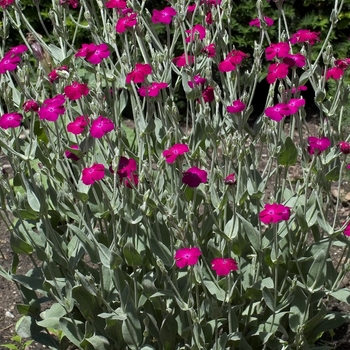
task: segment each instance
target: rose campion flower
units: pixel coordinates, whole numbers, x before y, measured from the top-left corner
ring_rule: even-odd
[[[143,83],[147,75],[151,74],[152,73],[152,69],[151,65],[148,64],[136,63],[135,68],[134,70],[127,74],[126,79],[126,83],[129,84],[130,84],[132,80],[135,83]]]
[[[177,15],[177,11],[172,7],[166,7],[162,10],[153,10],[152,17],[151,19],[154,24],[156,24],[160,23],[169,25],[171,22],[173,17]]]
[[[307,42],[311,45],[314,45],[316,41],[320,41],[319,36],[320,32],[313,32],[309,30],[305,30],[301,29],[302,30],[298,30],[296,33],[292,34],[292,36],[289,41],[290,41],[291,44],[302,43]]]
[[[206,183],[207,181],[207,172],[204,170],[202,170],[197,167],[193,167],[186,170],[188,171],[183,172],[182,182],[192,188],[197,187],[202,183]]]
[[[318,155],[319,154],[326,150],[326,149],[330,147],[331,143],[330,139],[326,137],[319,138],[311,136],[309,137],[308,138],[308,145],[309,143],[308,150],[309,154],[313,155],[314,154]]]
[[[228,185],[234,185],[236,182],[236,178],[235,173],[232,173],[228,175],[224,180],[225,184]]]
[[[189,152],[189,147],[185,144],[176,144],[174,145],[168,149],[163,151],[163,153],[162,153],[165,158],[167,163],[170,164],[174,163],[176,161],[177,157],[182,155],[187,152]]]
[[[206,81],[206,79],[199,76],[201,75],[197,74],[193,79],[194,80],[188,81],[188,84],[190,88],[194,88],[197,85],[204,85]]]
[[[58,73],[59,71],[63,71],[68,72],[68,67],[66,66],[61,66],[56,68],[48,74],[48,76],[50,83],[53,83],[60,78],[60,75]]]
[[[22,115],[16,112],[12,112],[14,113],[9,113],[3,114],[0,118],[0,128],[4,129],[15,128],[20,126],[22,121],[23,117]]]
[[[11,47],[8,52],[3,56],[6,57],[11,57],[22,54],[23,53],[27,51],[28,51],[28,47],[26,45],[22,44],[19,45],[14,47]]]
[[[216,53],[216,47],[214,43],[212,43],[206,46],[202,49],[202,52],[207,55],[208,59],[209,58],[215,57]]]
[[[105,4],[107,8],[115,8],[123,10],[124,9],[127,7],[127,2],[124,0],[108,0]]]
[[[335,67],[328,69],[326,73],[326,80],[332,79],[331,78],[335,80],[339,80],[344,74],[344,70],[338,67]]]
[[[305,91],[307,90],[307,86],[301,85],[303,86],[293,87],[291,90],[291,92],[294,94],[299,91]]]
[[[219,63],[218,67],[219,71],[224,72],[230,72],[236,69],[237,65],[238,65],[242,62],[244,58],[248,57],[248,55],[238,50],[234,50],[229,53],[228,54],[225,60]]]
[[[185,53],[180,56],[173,58],[172,61],[176,66],[180,68],[185,66],[188,65],[186,64],[190,65],[194,63],[194,56],[190,55],[187,55],[187,64],[186,62],[186,57]]]
[[[350,223],[349,223],[344,230],[344,235],[348,237],[350,237]]]
[[[86,96],[89,92],[90,91],[87,85],[88,84],[80,83],[79,83],[75,81],[71,84],[73,85],[69,85],[64,88],[65,95],[71,100],[75,100],[79,99],[83,96]]]
[[[175,261],[176,265],[178,268],[182,268],[195,265],[198,261],[201,254],[201,250],[197,247],[193,247],[191,248],[182,248],[177,250],[175,254]]]
[[[231,106],[227,106],[226,109],[228,113],[239,113],[243,111],[245,109],[246,105],[242,102],[240,100],[237,100],[233,101]]]
[[[124,17],[119,18],[116,25],[116,32],[120,34],[125,32],[128,28],[130,28],[134,27],[137,23],[137,13],[133,12],[131,13],[129,13]]]
[[[265,112],[264,112],[266,116],[273,120],[278,122],[282,120],[285,116],[287,116],[291,114],[290,110],[287,104],[281,103],[279,103],[274,106],[266,108]]]
[[[119,161],[117,173],[121,182],[128,188],[132,188],[132,184],[135,186],[139,185],[138,184],[138,175],[136,174],[137,170],[137,164],[135,160],[131,158],[129,159],[123,156],[121,156]],[[113,174],[115,172],[111,169],[110,169]]]
[[[249,26],[254,26],[260,28],[261,26],[260,19],[258,18],[257,18],[253,19],[253,20],[249,22]],[[274,24],[274,20],[273,19],[266,16],[264,16],[264,20],[266,23],[266,24],[268,27],[273,25]]]
[[[236,271],[238,270],[238,266],[236,261],[232,258],[216,258],[212,260],[211,264],[211,268],[215,271],[218,276],[225,276],[229,275],[231,271]]]
[[[68,6],[70,6],[75,9],[79,6],[79,1],[77,0],[59,0],[59,4],[62,5],[66,4],[67,2]]]
[[[335,66],[339,68],[344,69],[344,70],[348,68],[350,64],[350,58],[347,58],[343,59],[338,59],[334,61]]]
[[[55,121],[58,119],[59,115],[61,115],[65,113],[65,108],[63,105],[65,101],[65,97],[61,94],[54,96],[53,98],[44,100],[44,101],[38,112],[39,118],[39,119],[44,120],[51,121]]]
[[[294,114],[298,112],[301,107],[305,106],[305,100],[303,98],[299,98],[297,99],[290,99],[290,100],[287,104],[290,114]]]
[[[78,135],[84,132],[85,128],[88,124],[88,117],[86,116],[78,116],[74,121],[69,123],[67,126],[67,131],[75,135]]]
[[[271,64],[268,68],[268,74],[266,78],[267,82],[270,84],[271,84],[275,83],[277,79],[283,79],[287,77],[288,73],[288,65],[284,63],[274,63],[276,64]]]
[[[291,208],[278,203],[275,203],[271,204],[265,204],[264,209],[259,213],[259,217],[262,222],[267,225],[271,223],[278,223],[282,221],[286,221],[289,220],[291,214],[290,211]]]
[[[202,97],[205,103],[209,103],[213,101],[215,96],[214,95],[214,88],[210,86],[206,88],[205,88],[202,93]]]
[[[273,60],[275,57],[282,58],[288,55],[290,50],[290,47],[288,43],[286,42],[281,42],[274,44],[270,44],[270,46],[265,49],[265,51],[266,59],[271,60]]]
[[[67,149],[64,153],[65,157],[69,159],[71,159],[75,161],[77,161],[81,158],[79,156],[68,150]],[[76,150],[79,150],[79,146],[76,144],[74,144],[69,147]]]
[[[188,5],[187,10],[187,12],[194,12],[196,8],[196,4],[190,4],[192,5]]]
[[[345,154],[349,154],[350,152],[350,143],[345,141],[342,141],[338,143],[338,147],[341,153]]]
[[[288,54],[283,57],[283,63],[287,64],[290,68],[294,68],[292,67],[296,66],[300,68],[304,67],[306,63],[306,59],[305,56],[299,53],[297,54]]]
[[[25,112],[34,111],[32,112],[37,112],[39,108],[39,107],[38,103],[34,100],[28,100],[24,102],[22,107]]]
[[[189,43],[195,40],[195,39],[197,36],[199,40],[203,40],[205,38],[206,34],[206,30],[202,25],[198,24],[195,24],[192,29],[186,30],[185,31],[185,32],[190,35],[186,38],[186,43]]]
[[[3,74],[7,72],[8,71],[12,71],[16,69],[21,59],[19,56],[10,56],[6,57],[6,55],[4,58],[0,60],[0,74]]]
[[[208,13],[207,11],[205,18],[205,22],[209,25],[211,25],[213,22],[212,13],[210,10]]]
[[[0,0],[0,8],[1,6],[4,10],[5,9],[10,6],[16,1],[14,0]]]
[[[149,86],[145,86],[138,89],[138,92],[140,96],[145,97],[155,97],[159,95],[160,90],[168,87],[168,84],[164,82],[154,82]]]
[[[82,174],[82,182],[86,185],[91,185],[100,180],[104,178],[105,174],[105,168],[103,164],[98,164],[96,163],[90,167],[86,168],[83,169]]]
[[[110,53],[108,45],[104,43],[96,45],[97,44],[92,43],[90,44],[83,44],[81,49],[74,55],[77,57],[84,57],[89,62],[96,65],[100,63],[104,59],[110,56]]]
[[[91,125],[90,132],[91,137],[96,138],[101,138],[106,134],[111,131],[115,128],[114,123],[109,119],[105,117],[101,116],[100,115],[97,119],[93,120]]]

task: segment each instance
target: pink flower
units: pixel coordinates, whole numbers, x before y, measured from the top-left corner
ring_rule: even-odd
[[[211,264],[211,268],[215,271],[218,276],[225,276],[229,275],[231,271],[236,271],[238,270],[238,266],[236,261],[232,258],[216,258],[212,260]]]
[[[260,20],[259,18],[257,18],[253,19],[253,20],[249,22],[249,26],[255,26],[259,28],[261,27]],[[264,16],[264,21],[265,21],[267,26],[272,26],[274,24],[274,20],[268,17]]]
[[[163,151],[162,155],[166,158],[166,162],[169,164],[173,163],[176,161],[177,157],[182,155],[187,152],[189,152],[189,147],[185,144],[176,144],[174,145],[168,149]]]
[[[215,96],[214,95],[214,88],[210,86],[208,86],[208,87],[204,89],[202,93],[202,97],[205,103],[209,103],[213,101]]]
[[[125,0],[108,0],[105,4],[107,8],[115,8],[123,10],[124,9],[127,7],[127,4]]]
[[[290,114],[294,114],[297,113],[300,108],[300,107],[305,106],[305,100],[303,98],[300,98],[296,99],[290,99],[290,100],[287,104],[287,105],[289,109]]]
[[[95,162],[95,164],[88,168],[84,168],[82,172],[82,182],[86,185],[91,185],[100,180],[104,178],[105,174],[105,168],[103,164],[96,164]]]
[[[207,11],[205,18],[205,22],[209,25],[211,25],[213,22],[212,13],[210,10],[208,13]]]
[[[0,60],[0,74],[3,74],[7,72],[8,71],[12,71],[16,69],[21,59],[19,56],[5,56],[4,58]]]
[[[198,261],[201,254],[201,250],[197,247],[193,247],[191,248],[182,248],[177,250],[175,254],[175,262],[178,268],[182,268],[195,265]]]
[[[194,63],[194,56],[190,55],[187,55],[187,63],[186,61],[186,57],[185,53],[180,56],[173,58],[172,61],[178,68],[183,67],[187,65],[190,65]]]
[[[236,177],[234,173],[232,173],[228,175],[224,180],[225,184],[228,185],[234,185],[236,182]]]
[[[343,141],[342,141],[338,143],[338,146],[341,153],[345,154],[349,154],[350,152],[350,143]]]
[[[320,32],[313,32],[309,30],[298,30],[296,33],[292,34],[290,41],[291,44],[302,43],[307,42],[311,45],[315,44],[316,41],[320,41],[319,37]]]
[[[348,68],[350,64],[350,58],[347,58],[343,59],[338,59],[334,61],[335,66],[339,68],[344,69],[344,70]]]
[[[98,64],[104,59],[110,56],[110,53],[108,45],[104,43],[97,45],[92,43],[88,45],[85,56],[87,61],[93,64]],[[77,54],[76,55],[78,58]]]
[[[293,87],[291,90],[291,91],[294,95],[297,91],[305,91],[307,90],[307,86],[301,85],[303,86]]]
[[[242,102],[240,100],[236,100],[234,101],[233,101],[231,106],[227,106],[227,108],[226,108],[228,113],[239,113],[243,111],[245,109],[246,105]]]
[[[117,173],[119,177],[119,178],[124,185],[129,188],[132,188],[132,184],[137,187],[138,181],[138,177],[136,173],[137,171],[137,164],[135,160],[131,158],[129,159],[125,157],[121,156],[119,161]]]
[[[206,183],[207,181],[207,172],[196,167],[192,167],[187,170],[187,171],[183,173],[182,182],[192,188],[197,187],[202,183]]]
[[[19,55],[28,50],[28,47],[26,45],[22,44],[17,46],[16,46],[9,49],[9,51],[3,56],[6,57],[12,57],[16,55]]]
[[[244,58],[248,57],[248,55],[238,50],[234,50],[229,53],[224,61],[220,62],[218,67],[219,71],[224,72],[229,72],[235,70],[237,65],[238,65],[242,62]]]
[[[192,5],[188,5],[187,12],[194,12],[196,8],[196,4],[190,4]]]
[[[306,62],[306,60],[305,56],[299,53],[297,54],[288,54],[283,57],[283,63],[287,64],[290,68],[296,66],[301,68],[305,66]]]
[[[221,4],[222,0],[203,0],[199,3],[202,4],[204,4],[210,6],[216,6]]]
[[[58,119],[59,115],[61,115],[65,113],[65,108],[63,105],[65,101],[65,97],[61,94],[54,96],[53,98],[44,100],[44,101],[38,112],[39,118],[40,119],[42,120],[55,121]]]
[[[344,230],[344,235],[347,235],[345,236],[350,237],[350,223],[349,223]]]
[[[210,44],[206,46],[202,49],[202,52],[206,54],[208,58],[210,58],[215,57],[216,53],[216,47],[214,43]]]
[[[75,100],[79,99],[83,96],[86,96],[89,92],[90,91],[87,85],[88,84],[80,83],[79,83],[75,81],[72,85],[69,85],[64,88],[65,95],[71,100]]]
[[[339,80],[344,74],[344,70],[338,67],[332,67],[334,68],[330,68],[326,73],[326,80],[327,80],[331,78],[335,80]]]
[[[170,7],[166,7],[162,10],[153,10],[152,18],[151,19],[154,24],[162,23],[165,24],[170,24],[172,20],[172,16],[173,17],[177,15],[177,11],[174,8]]]
[[[76,8],[79,6],[79,1],[77,0],[59,0],[59,4],[62,5],[66,3],[70,6],[75,9]]]
[[[289,44],[286,42],[280,42],[276,44],[271,44],[270,46],[265,49],[265,54],[267,59],[269,60],[273,60],[275,57],[282,58],[288,55],[290,50]]]
[[[38,103],[34,100],[26,100],[28,101],[24,102],[22,107],[25,112],[33,111],[36,112],[38,111],[39,107]]]
[[[116,25],[116,32],[120,34],[125,32],[128,28],[134,27],[137,23],[137,13],[133,12],[131,13],[129,13],[124,17],[119,18]]]
[[[168,84],[164,82],[154,82],[149,86],[145,86],[138,89],[138,93],[143,97],[155,97],[159,95],[160,90],[165,88],[168,87]]]
[[[152,73],[152,67],[148,64],[136,63],[135,68],[132,72],[128,73],[126,77],[126,83],[129,84],[130,84],[132,80],[135,83],[143,83],[145,79],[146,76]]]
[[[330,147],[331,143],[330,139],[326,137],[319,138],[310,136],[312,137],[308,137],[308,144],[309,142],[308,151],[310,155],[317,153],[315,154],[317,155],[324,151],[328,148]]]
[[[114,129],[114,123],[109,119],[105,117],[101,116],[98,117],[98,118],[93,121],[90,129],[90,133],[91,137],[96,138],[101,138],[106,134]]]
[[[291,208],[283,205],[281,204],[274,203],[272,204],[265,204],[264,209],[259,213],[259,217],[262,222],[267,225],[271,223],[280,223],[278,222],[289,220],[291,214],[290,211]]]
[[[48,77],[50,81],[50,83],[52,83],[57,80],[58,80],[60,76],[59,77],[58,71],[64,71],[68,72],[68,67],[66,66],[61,66],[56,68],[48,74]]]
[[[185,31],[185,32],[190,35],[186,38],[186,43],[188,43],[194,41],[197,36],[199,40],[203,40],[205,38],[206,34],[206,30],[202,25],[198,24],[195,24],[192,29],[186,30]]]
[[[286,116],[290,115],[291,113],[289,108],[287,104],[281,103],[279,103],[274,106],[266,108],[265,112],[264,112],[266,116],[275,121],[280,121]]]
[[[22,121],[23,117],[22,115],[16,112],[12,112],[14,113],[9,113],[3,114],[0,118],[0,128],[4,129],[15,128],[20,126]]]
[[[67,149],[64,153],[65,157],[69,159],[71,159],[75,161],[79,160],[81,158],[72,152],[68,150]],[[72,149],[79,150],[79,146],[76,144],[74,144],[69,147]]]
[[[69,123],[67,126],[67,131],[72,133],[73,134],[78,135],[84,132],[85,128],[88,124],[88,117],[84,116],[78,116],[74,121]]]
[[[0,3],[0,8],[1,6],[4,10],[5,9],[9,6],[13,4],[16,1],[14,0],[1,0]]]
[[[288,65],[284,63],[273,63],[275,64],[271,64],[268,68],[268,74],[266,79],[269,84],[273,84],[277,79],[283,79],[287,77],[288,73]]]
[[[205,78],[200,77],[200,76],[198,73],[193,79],[192,81],[188,81],[188,84],[190,88],[193,88],[197,85],[201,85],[205,84],[206,80]]]

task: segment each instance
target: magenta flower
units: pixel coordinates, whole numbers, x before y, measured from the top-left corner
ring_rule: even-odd
[[[269,84],[273,84],[277,79],[283,79],[287,77],[288,73],[288,65],[284,63],[273,63],[275,64],[271,64],[268,68],[268,74],[266,78],[266,79]]]
[[[246,105],[242,102],[240,100],[236,100],[234,101],[233,101],[231,106],[227,106],[226,110],[227,110],[228,113],[239,113],[241,112],[245,109]]]
[[[290,211],[291,208],[283,205],[281,204],[274,203],[272,204],[265,204],[264,209],[259,213],[259,217],[262,222],[267,225],[271,223],[278,223],[282,221],[285,221],[289,220],[291,214]]]
[[[261,26],[260,19],[258,18],[257,18],[253,19],[253,20],[249,22],[249,26],[254,26],[260,28]],[[264,16],[264,20],[266,23],[266,24],[268,27],[273,25],[274,24],[274,20],[271,18]]]
[[[79,1],[77,0],[59,0],[59,4],[62,5],[66,4],[67,2],[68,6],[70,6],[75,9],[76,8],[79,6]]]
[[[91,185],[100,180],[104,178],[105,174],[105,168],[103,164],[99,164],[95,163],[95,164],[88,168],[84,168],[82,172],[82,182],[86,185]]]
[[[9,113],[3,114],[0,118],[0,128],[4,129],[15,128],[20,126],[22,121],[23,117],[22,115],[16,112],[12,112],[14,113]]]
[[[128,28],[134,27],[137,23],[137,13],[133,12],[131,13],[129,13],[124,17],[119,18],[116,25],[116,32],[120,34],[125,32]]]
[[[177,250],[175,254],[175,262],[178,268],[182,268],[195,265],[198,261],[201,254],[201,250],[197,247],[193,247],[191,248],[182,248]]]
[[[177,15],[177,11],[174,8],[170,7],[166,7],[162,10],[153,10],[152,18],[151,19],[154,24],[162,23],[165,24],[169,25],[171,22],[173,17]]]
[[[186,43],[188,43],[194,41],[197,36],[199,40],[203,40],[205,38],[206,34],[206,30],[202,25],[198,24],[195,24],[192,29],[186,30],[185,31],[185,32],[190,35],[186,38]]]
[[[196,167],[192,167],[185,172],[183,173],[182,182],[192,188],[197,187],[202,183],[206,183],[207,181],[207,172]]]
[[[89,92],[90,91],[87,85],[88,84],[80,83],[79,83],[75,81],[72,85],[66,86],[64,89],[65,95],[71,100],[75,100],[79,99],[83,96],[86,96]]]
[[[225,184],[228,185],[234,185],[236,182],[236,178],[235,173],[232,173],[228,175],[224,180]]]
[[[7,72],[8,71],[12,71],[16,69],[21,59],[19,56],[5,56],[4,58],[0,60],[0,74],[3,74]]]
[[[176,161],[177,157],[182,155],[187,152],[189,152],[189,147],[185,144],[176,144],[174,145],[168,149],[163,151],[162,155],[166,158],[166,162],[169,164],[173,163]]]
[[[145,79],[146,76],[152,73],[152,69],[151,65],[148,64],[136,63],[135,68],[132,72],[128,73],[126,77],[126,83],[129,84],[130,84],[132,80],[135,83],[143,83]]]
[[[208,59],[209,58],[215,57],[216,53],[216,47],[214,43],[212,43],[206,46],[202,49],[202,52],[207,55]]]
[[[12,5],[15,1],[16,0],[0,0],[0,7],[3,7],[1,8],[6,9],[7,7]]]
[[[93,44],[89,44],[86,53],[85,57],[87,61],[93,64],[98,64],[104,59],[110,56],[110,53],[108,45],[104,43],[98,45],[91,43]]]
[[[271,44],[270,46],[265,49],[265,54],[267,59],[269,60],[273,60],[275,57],[282,58],[288,55],[290,50],[289,44],[286,42],[280,42],[276,44]]]
[[[127,7],[127,4],[125,0],[108,0],[105,4],[107,8],[115,8],[123,10],[124,9]]]
[[[38,103],[34,100],[28,100],[24,102],[22,107],[25,112],[33,111],[36,112],[38,111],[39,107]]]
[[[342,141],[338,143],[338,146],[341,153],[345,154],[349,154],[350,152],[350,143],[345,141]]]
[[[290,41],[291,44],[302,43],[307,42],[311,45],[314,45],[316,41],[320,41],[319,36],[320,32],[313,32],[309,30],[298,30],[296,33],[292,34]]]
[[[138,92],[140,96],[145,97],[155,97],[159,95],[160,90],[168,87],[168,84],[164,82],[154,82],[149,86],[145,86],[138,89]]]
[[[180,68],[186,66],[186,65],[190,65],[194,63],[194,56],[190,55],[187,55],[187,63],[186,61],[186,57],[185,53],[180,56],[173,58],[172,61],[176,66]]]
[[[274,106],[266,108],[265,112],[264,112],[266,116],[273,120],[278,122],[282,120],[285,116],[287,116],[291,114],[290,110],[287,104],[281,103],[279,103]]]
[[[344,230],[344,235],[347,235],[345,236],[350,237],[350,223],[349,223]]]
[[[50,83],[54,83],[54,81],[58,80],[60,76],[59,77],[58,71],[64,71],[68,72],[68,67],[66,66],[61,66],[56,68],[48,74],[48,76]]]
[[[238,50],[232,50],[227,56],[225,60],[219,63],[218,67],[219,71],[224,72],[230,72],[236,69],[236,66],[240,64],[243,60],[244,58],[248,57],[248,55]]]
[[[44,101],[38,112],[39,118],[39,119],[44,120],[51,121],[55,121],[58,119],[59,115],[61,115],[65,113],[65,108],[63,105],[65,101],[65,97],[61,94],[54,96],[53,98],[44,100]]]
[[[77,161],[81,158],[72,152],[68,150],[67,149],[64,153],[65,157],[69,159],[71,159],[75,161]],[[77,144],[73,144],[69,147],[72,149],[79,150],[79,146]]]
[[[188,84],[190,88],[194,88],[197,85],[204,85],[206,81],[206,79],[199,76],[201,75],[197,74],[193,79],[194,80],[188,81]]]
[[[101,116],[98,117],[98,118],[93,121],[90,129],[90,133],[91,137],[96,138],[101,138],[106,134],[114,129],[114,123],[109,119],[105,117]]]
[[[308,151],[310,155],[315,154],[317,155],[324,151],[328,148],[330,147],[331,143],[330,139],[326,137],[319,138],[310,136],[312,137],[308,137],[308,144],[309,142]]]
[[[231,271],[236,271],[238,270],[238,266],[236,261],[232,258],[216,258],[212,260],[211,264],[211,268],[215,271],[218,276],[225,276],[229,275]]]
[[[294,95],[297,91],[305,91],[307,90],[307,86],[301,85],[303,86],[293,87],[291,90],[291,91]]]
[[[326,80],[330,79],[331,78],[335,80],[339,80],[344,74],[344,70],[338,67],[334,67],[327,70],[326,75]]]
[[[188,5],[187,12],[194,12],[196,8],[196,4],[190,4],[192,5]]]
[[[210,86],[208,86],[208,87],[204,89],[202,93],[202,97],[205,103],[209,103],[213,101],[215,96],[214,95],[214,88]]]
[[[21,44],[20,45],[10,48],[8,52],[3,56],[6,57],[11,57],[22,54],[22,53],[27,51],[28,49],[27,45]]]
[[[119,161],[117,173],[119,177],[119,178],[124,185],[129,188],[132,188],[132,184],[137,187],[138,181],[138,175],[136,174],[137,170],[137,164],[135,160],[131,158],[129,159],[123,156],[121,156]],[[113,173],[113,170],[110,171]]]
[[[209,25],[211,25],[213,22],[212,13],[210,10],[208,13],[207,11],[205,18],[205,22]]]
[[[335,66],[339,68],[344,69],[344,70],[348,68],[350,64],[350,58],[347,58],[343,59],[338,59],[334,61]]]
[[[84,132],[85,128],[88,124],[88,117],[86,116],[78,116],[74,121],[69,123],[67,126],[67,131],[72,133],[73,134],[78,135]]]
[[[305,100],[303,98],[300,98],[296,99],[290,99],[290,100],[287,104],[287,105],[289,109],[290,114],[294,114],[298,112],[300,108],[301,107],[305,106]]]
[[[283,63],[287,64],[290,68],[296,66],[301,68],[305,66],[306,62],[306,60],[305,56],[299,53],[297,54],[289,54],[284,56],[283,59]]]

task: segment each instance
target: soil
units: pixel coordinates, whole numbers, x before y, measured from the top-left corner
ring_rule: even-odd
[[[21,317],[17,310],[16,305],[21,303],[21,295],[15,284],[0,276],[0,349],[6,349],[2,344],[16,343],[10,339],[16,335],[15,327],[16,323]],[[336,350],[350,350],[350,323],[346,323],[330,332],[326,332],[317,344],[320,348],[324,345],[332,346]],[[13,257],[10,245],[10,235],[4,223],[0,219],[0,265],[6,271],[10,271]],[[340,194],[342,200],[340,210],[342,219],[346,219],[350,214],[350,187],[349,183],[345,182],[341,185],[346,190]],[[334,311],[339,311],[349,315],[350,311],[350,305],[336,300],[330,300],[328,303],[328,309]],[[33,267],[29,258],[25,256],[20,256],[20,261],[17,273],[24,274]],[[311,135],[318,135],[318,126],[314,121],[310,121],[307,126]],[[336,248],[332,252],[332,260],[335,265],[339,261],[339,252]],[[47,347],[33,342],[27,349],[41,350]],[[342,288],[350,288],[350,275],[343,280]],[[335,198],[338,194],[334,185],[331,192]],[[0,157],[1,165],[6,167],[6,160]],[[299,169],[295,168],[295,176],[299,176]],[[132,126],[133,122],[129,121],[125,124]]]

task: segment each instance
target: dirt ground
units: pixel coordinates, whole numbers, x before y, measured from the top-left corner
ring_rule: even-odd
[[[0,349],[7,349],[1,345],[12,343],[11,338],[16,334],[15,327],[16,323],[21,316],[16,309],[16,304],[21,303],[21,296],[15,284],[8,281],[0,276]],[[324,345],[332,345],[334,349],[341,350],[350,350],[350,322],[336,329],[332,335],[328,332],[323,335],[317,345],[321,347]],[[9,239],[9,234],[4,223],[0,221],[0,265],[6,270],[10,270],[13,256],[10,246]],[[340,209],[342,218],[346,219],[350,214],[350,184],[344,183],[346,189],[345,193],[341,193],[342,203]],[[343,312],[347,314],[350,312],[350,305],[333,300],[328,303],[328,309],[330,310]],[[29,258],[21,256],[18,269],[18,273],[23,274],[27,272],[31,267],[31,262]],[[310,130],[310,134],[317,135],[317,127],[315,123],[311,122],[307,125]],[[41,344],[32,343],[28,349],[38,350],[45,349]],[[339,255],[336,249],[332,253],[332,259],[336,264]],[[350,280],[347,277],[343,282],[343,287],[350,288]],[[335,186],[333,192],[335,196],[339,195],[335,192]]]

